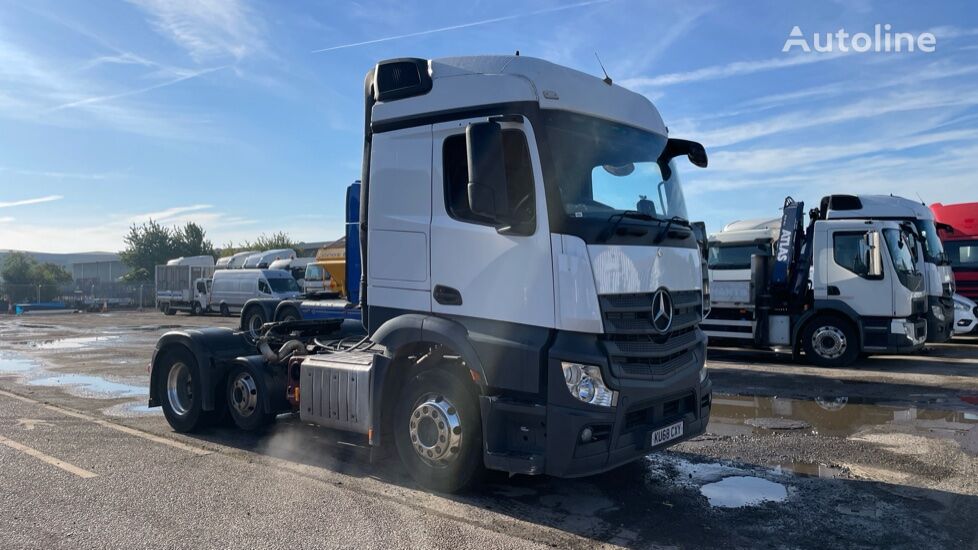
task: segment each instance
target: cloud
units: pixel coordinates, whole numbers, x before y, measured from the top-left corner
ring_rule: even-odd
[[[591,0],[555,7],[540,9],[520,14],[514,14],[438,28],[391,36],[358,42],[339,45],[314,50],[310,53],[320,53],[373,44],[413,37],[421,36],[462,29],[518,19],[599,4],[607,3],[613,0]]]
[[[706,67],[686,72],[670,73],[652,77],[638,77],[621,80],[621,85],[627,88],[655,88],[708,80],[713,80],[787,68],[833,60],[847,54],[841,53],[805,53],[807,54],[789,55],[761,60],[739,61],[726,64]]]
[[[11,217],[0,217],[0,223],[9,223],[15,221],[15,218]]]
[[[55,201],[63,199],[64,197],[60,195],[49,195],[40,197],[6,202],[0,202],[0,208],[4,208],[22,206],[43,203]]]
[[[173,223],[173,220],[187,213],[210,209],[214,206],[207,204],[194,204],[196,205],[181,206],[169,208],[164,210],[134,215],[128,218],[128,223],[141,223],[146,221],[153,220],[165,225]]]
[[[155,30],[181,47],[197,62],[231,58],[239,60],[266,48],[256,17],[242,0],[129,0],[148,14]]]
[[[56,179],[70,179],[100,181],[120,176],[120,174],[114,173],[85,173],[52,171],[45,171],[21,169],[15,169],[4,167],[0,167],[0,172],[8,172],[19,175],[40,177]]]
[[[55,106],[47,110],[48,112],[108,101],[136,95],[162,88],[218,71],[227,68],[228,64],[224,66],[215,67],[193,72],[167,81],[144,87],[123,92],[89,97],[72,101]]]

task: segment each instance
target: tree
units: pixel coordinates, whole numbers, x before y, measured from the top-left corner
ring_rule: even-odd
[[[27,253],[14,251],[9,253],[4,260],[2,270],[0,270],[0,276],[8,284],[32,284],[32,272],[37,264],[36,260]]]
[[[253,241],[243,241],[238,245],[228,242],[221,250],[221,254],[225,256],[248,250],[262,251],[280,249],[292,249],[294,252],[298,244],[293,240],[284,232],[277,232],[270,235],[262,234]]]
[[[193,222],[188,222],[183,228],[174,230],[173,235],[177,249],[181,252],[177,256],[200,256],[205,255],[216,256],[215,250],[212,243],[206,239],[206,233],[202,227]]]
[[[181,228],[167,228],[152,219],[140,225],[131,225],[128,235],[124,239],[126,247],[120,254],[121,261],[133,269],[122,278],[128,282],[142,282],[151,281],[155,273],[155,266],[164,264],[171,259],[184,256],[215,255],[214,247],[210,241],[206,239],[206,234],[202,227],[195,223],[189,222]]]

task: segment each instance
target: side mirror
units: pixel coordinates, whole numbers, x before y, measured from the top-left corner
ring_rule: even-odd
[[[882,262],[882,258],[880,233],[877,231],[872,231],[866,234],[866,241],[868,246],[867,257],[868,272],[867,275],[871,277],[879,277],[883,275]]]
[[[671,178],[671,170],[668,165],[669,161],[676,157],[685,155],[691,163],[700,168],[706,168],[708,165],[708,157],[703,145],[694,141],[671,138],[669,138],[664,149],[657,160],[662,176],[663,182]]]
[[[505,224],[508,217],[508,200],[501,125],[492,121],[470,124],[466,129],[468,172],[468,184],[467,189],[470,209],[474,214],[488,218],[498,224]]]

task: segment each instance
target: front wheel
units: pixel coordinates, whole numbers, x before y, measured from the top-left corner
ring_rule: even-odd
[[[223,317],[230,317],[230,310],[227,304],[222,303],[220,306],[220,315]]]
[[[810,362],[818,366],[840,368],[849,366],[859,357],[860,347],[857,333],[851,323],[835,316],[819,316],[812,320],[806,327],[802,335],[802,343],[806,356]]]
[[[199,302],[194,302],[191,307],[190,315],[194,316],[198,316],[203,314],[203,309],[200,304]]]
[[[417,374],[405,386],[395,407],[394,422],[394,437],[399,456],[412,477],[421,484],[434,490],[448,493],[460,491],[478,478],[483,472],[481,420],[476,395],[457,377],[442,369],[432,369]]]

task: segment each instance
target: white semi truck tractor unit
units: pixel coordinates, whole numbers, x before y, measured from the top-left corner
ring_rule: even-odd
[[[920,349],[926,339],[926,295],[922,273],[917,270],[913,255],[913,230],[900,222],[888,220],[826,220],[824,208],[810,211],[811,223],[804,225],[804,204],[787,198],[780,223],[758,221],[731,227],[727,235],[716,235],[711,241],[711,284],[712,308],[702,327],[710,337],[755,347],[788,349],[797,356],[803,350],[808,361],[821,366],[842,367],[850,364],[861,354],[907,353]],[[743,269],[745,256],[751,260],[749,273]],[[775,235],[773,246],[767,235]]]
[[[701,144],[669,137],[660,115],[648,99],[604,80],[533,58],[514,56],[482,56],[428,60],[408,58],[380,62],[366,77],[365,141],[359,200],[360,286],[344,293],[361,312],[365,337],[353,346],[324,340],[336,324],[306,320],[266,324],[258,340],[229,329],[191,329],[168,333],[159,340],[152,363],[150,406],[162,406],[173,429],[190,432],[226,411],[240,428],[257,429],[280,413],[297,413],[302,421],[357,434],[372,449],[395,448],[410,473],[424,485],[447,492],[462,488],[484,467],[513,473],[579,476],[606,471],[704,432],[710,414],[711,384],[705,368],[706,339],[699,326],[704,308],[701,257],[687,214],[679,174],[679,156],[705,167],[708,159]]]
[[[954,334],[954,302],[955,286],[951,265],[939,236],[933,212],[924,204],[893,195],[830,195],[822,199],[821,207],[827,214],[827,219],[859,219],[890,220],[909,224],[915,241],[916,259],[919,269],[924,275],[927,297],[927,340],[931,342],[947,342]]]

